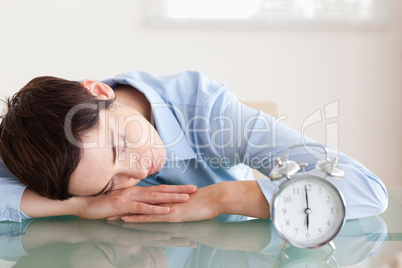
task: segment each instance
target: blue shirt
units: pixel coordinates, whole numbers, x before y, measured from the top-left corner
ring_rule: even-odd
[[[268,176],[274,164],[275,156],[284,157],[286,149],[290,146],[304,142],[314,142],[270,115],[252,109],[242,104],[228,89],[226,84],[214,82],[199,72],[186,72],[171,76],[162,76],[145,72],[132,72],[102,81],[112,87],[121,84],[133,86],[143,93],[151,104],[157,130],[167,149],[167,160],[163,170],[144,179],[137,185],[144,186],[163,184],[194,184],[200,187],[224,181],[233,181],[253,179],[250,167],[258,170]],[[387,193],[383,182],[357,161],[329,147],[329,157],[339,156],[339,167],[346,171],[345,179],[340,181],[330,178],[331,182],[343,193],[347,206],[347,218],[358,218],[382,213],[387,207]],[[18,208],[25,187],[5,169],[1,161],[0,167],[0,221],[19,221],[26,216]],[[295,161],[308,163],[307,172],[317,173],[314,168],[316,162],[324,158],[321,152],[307,148],[300,148],[292,151],[290,158]],[[270,202],[278,182],[271,182],[268,178],[257,181],[268,202]]]

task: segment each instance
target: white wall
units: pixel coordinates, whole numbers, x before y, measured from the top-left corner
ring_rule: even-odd
[[[306,134],[325,143],[327,123],[339,123],[339,149],[357,159],[382,178],[388,186],[402,185],[402,180],[397,170],[402,161],[402,124],[399,118],[402,113],[402,19],[402,4],[400,0],[392,0],[392,23],[385,29],[290,30],[270,29],[174,29],[170,28],[158,29],[143,26],[145,0],[130,1],[94,0],[81,1],[75,0],[0,0],[0,96],[11,95],[32,78],[39,75],[55,75],[70,79],[94,78],[103,79],[121,72],[140,69],[165,74],[171,74],[189,69],[202,71],[215,80],[227,82],[232,91],[244,100],[273,100],[279,103],[289,125],[300,131],[305,120],[314,112],[335,101],[339,102],[339,117],[312,125],[306,129]]]

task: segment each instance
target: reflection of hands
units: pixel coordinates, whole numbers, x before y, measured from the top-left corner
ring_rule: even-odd
[[[156,186],[144,187],[135,186],[119,190],[112,191],[110,194],[104,195],[104,194],[94,197],[72,197],[76,199],[76,211],[75,215],[81,218],[88,219],[98,219],[102,218],[119,219],[123,216],[129,214],[141,214],[145,215],[150,214],[164,214],[169,213],[169,208],[158,205],[158,204],[169,203],[173,204],[177,203],[186,202],[189,198],[188,194],[194,193],[196,191],[196,187],[192,185],[160,185]]]
[[[149,268],[147,267],[158,268],[168,268],[168,259],[163,248],[157,247],[148,247],[134,246],[130,247],[112,246],[106,244],[86,242],[75,246],[70,258],[71,267],[85,268],[90,267],[103,267],[101,268],[109,267],[113,268],[118,267]]]
[[[144,231],[169,233],[172,238],[183,238],[217,248],[229,250],[237,250],[257,252],[259,251],[269,243],[271,234],[269,221],[263,220],[252,220],[240,222],[221,222],[215,219],[195,222],[177,223],[138,223],[108,222],[111,224],[116,225],[133,230]]]
[[[110,224],[108,222],[97,220],[86,220],[78,218],[68,219],[36,219],[31,222],[25,230],[24,234],[21,238],[22,245],[26,252],[30,252],[29,260],[38,260],[43,263],[43,252],[45,252],[49,263],[52,263],[52,259],[59,261],[61,254],[70,262],[74,263],[73,267],[149,267],[167,267],[167,258],[163,249],[166,247],[196,247],[196,244],[191,242],[186,238],[172,237],[169,233],[164,231],[152,232],[124,228]],[[49,251],[54,252],[54,254],[49,253]],[[71,252],[71,256],[67,253]]]
[[[95,221],[85,220],[77,218],[66,220],[35,219],[27,228],[24,234],[21,238],[24,248],[28,251],[32,249],[57,242],[71,243],[75,244],[89,241],[99,243],[108,243],[114,246],[130,247],[133,246],[155,246],[159,247],[178,246],[193,246],[188,239],[171,239],[170,233],[164,232],[147,232],[139,230],[133,230],[116,226],[103,221]]]
[[[257,220],[241,222],[220,222],[216,219],[205,221],[182,223],[148,223],[144,224],[138,223],[134,224],[121,221],[86,220],[78,218],[67,219],[59,218],[55,220],[49,219],[36,219],[26,228],[25,233],[21,238],[25,250],[31,253],[30,260],[43,259],[43,252],[47,252],[47,258],[59,259],[61,254],[77,267],[130,267],[146,267],[151,264],[155,267],[167,267],[167,259],[163,247],[196,247],[196,242],[222,249],[250,251],[257,252],[269,243],[270,235],[270,222],[265,220]],[[55,254],[49,257],[49,249],[62,253]]]

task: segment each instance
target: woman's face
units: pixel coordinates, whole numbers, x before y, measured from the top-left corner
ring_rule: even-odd
[[[159,135],[156,130],[144,116],[136,109],[116,102],[111,108],[104,110],[100,112],[99,123],[97,128],[91,130],[82,137],[83,146],[81,159],[78,166],[71,176],[69,186],[69,193],[76,196],[90,196],[108,192],[114,190],[121,189],[136,185],[139,181],[151,174],[158,172],[163,166],[166,160],[166,149]]]

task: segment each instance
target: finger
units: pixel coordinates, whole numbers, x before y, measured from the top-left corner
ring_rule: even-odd
[[[165,193],[159,192],[137,192],[134,197],[136,201],[143,202],[149,204],[153,204],[172,203],[180,203],[185,202],[189,200],[189,194],[166,193]]]
[[[114,217],[109,217],[105,219],[109,221],[114,221],[121,220],[121,216],[112,216]]]
[[[166,214],[170,212],[170,208],[168,207],[153,205],[141,202],[134,202],[132,203],[128,203],[128,208],[127,206],[126,212],[120,213],[120,215],[135,214],[157,214],[155,215],[162,214]]]
[[[148,191],[162,192],[165,193],[188,193],[186,194],[194,193],[197,189],[198,188],[194,185],[156,185],[158,186],[141,187]],[[141,186],[136,186],[139,187]]]

